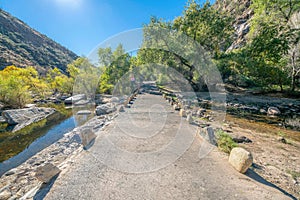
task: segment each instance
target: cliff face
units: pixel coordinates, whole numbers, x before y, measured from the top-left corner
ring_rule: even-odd
[[[250,21],[254,13],[253,12],[250,7],[251,3],[251,0],[217,0],[214,6],[219,10],[228,12],[235,20],[233,25],[235,29],[234,41],[227,51],[240,48],[246,44],[247,40],[247,34],[249,33],[250,29]]]
[[[29,27],[29,26],[20,20],[12,16],[8,13],[0,9],[0,69],[2,69],[9,65],[14,65],[20,67],[33,66],[37,68],[41,72],[51,68],[56,67],[65,72],[67,64],[77,58],[76,54],[57,43],[50,39],[46,36]]]

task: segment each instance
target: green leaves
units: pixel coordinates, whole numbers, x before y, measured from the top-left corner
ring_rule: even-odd
[[[253,0],[252,8],[254,9],[254,16],[251,25],[251,44],[248,46],[252,56],[261,64],[259,68],[263,68],[269,73],[265,73],[267,79],[271,83],[280,85],[282,89],[283,84],[287,84],[288,75],[292,77],[291,86],[293,91],[295,88],[295,64],[290,71],[291,64],[288,63],[289,59],[292,63],[294,59],[292,55],[291,51],[299,40],[299,28],[296,27],[293,18],[294,14],[300,11],[300,1],[296,0]]]
[[[25,104],[30,102],[31,98],[30,90],[35,85],[38,80],[36,79],[35,75],[37,75],[37,72],[31,67],[27,68],[29,69],[24,69],[18,68],[14,66],[8,66],[8,67],[1,71],[0,72],[0,101],[4,103],[7,107],[16,108],[22,108]]]
[[[126,53],[122,45],[123,44],[119,44],[116,49],[112,52],[112,50],[110,47],[106,48],[101,48],[98,50],[99,62],[102,72],[100,79],[100,93],[112,93],[114,86],[121,78],[124,75],[129,71],[132,66],[132,60],[128,53]]]
[[[229,14],[224,13],[219,11],[214,8],[207,2],[201,7],[194,1],[190,1],[184,11],[182,17],[175,19],[173,27],[178,30],[183,32],[201,44],[206,50],[210,51],[213,56],[219,55],[220,51],[224,51],[231,45],[232,41],[232,35],[234,30],[232,25],[233,21]]]

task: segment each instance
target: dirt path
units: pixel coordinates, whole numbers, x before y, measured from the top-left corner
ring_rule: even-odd
[[[227,156],[204,142],[196,133],[196,127],[190,125],[182,118],[165,102],[161,96],[143,94],[138,96],[133,106],[122,113],[103,131],[99,132],[94,145],[87,151],[83,152],[69,169],[61,173],[44,199],[173,199],[290,199],[279,190],[256,181],[235,171],[227,162]],[[36,199],[40,198],[37,193]]]

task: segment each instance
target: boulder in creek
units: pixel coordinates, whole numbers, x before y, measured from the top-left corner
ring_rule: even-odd
[[[93,113],[89,110],[81,110],[77,112],[77,115],[89,115]]]
[[[82,106],[87,104],[91,102],[88,100],[79,100],[81,101],[77,101],[77,102],[73,104],[76,106]]]
[[[72,96],[64,100],[64,103],[67,104],[72,104],[77,102],[81,100],[86,100],[86,95],[84,94],[78,94],[73,96]]]
[[[266,114],[268,112],[264,109],[261,109],[258,111],[262,114]]]
[[[117,97],[112,97],[110,100],[111,103],[119,103],[120,101],[121,100]]]
[[[235,169],[241,173],[245,173],[252,164],[253,163],[253,159],[252,154],[248,151],[240,147],[236,147],[231,150],[229,158],[229,162]]]
[[[96,111],[95,111],[97,116],[108,114],[116,111],[116,106],[115,108],[114,104],[110,103],[105,103],[107,104],[100,105],[96,107]]]
[[[16,125],[12,131],[14,132],[23,128],[28,125],[33,124],[31,123],[37,122],[47,117],[55,112],[56,112],[56,110],[52,108],[37,107],[33,107],[33,108],[20,109],[8,110],[2,112],[2,115],[3,117],[9,125]]]
[[[276,107],[269,107],[267,112],[269,116],[270,115],[273,116],[280,115],[281,114],[280,110]]]

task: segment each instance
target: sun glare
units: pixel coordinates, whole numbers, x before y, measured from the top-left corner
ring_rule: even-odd
[[[71,8],[79,8],[81,6],[82,2],[82,0],[54,0],[55,3],[59,6],[61,6]]]

